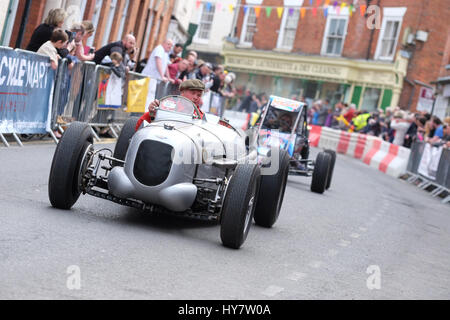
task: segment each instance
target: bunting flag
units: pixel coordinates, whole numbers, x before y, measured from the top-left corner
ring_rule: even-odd
[[[283,13],[284,8],[282,7],[277,7],[277,10],[278,18],[281,18]]]
[[[302,19],[306,17],[306,10],[312,10],[312,15],[316,18],[318,9],[323,9],[324,18],[327,18],[329,13],[329,6],[333,5],[333,8],[339,16],[347,6],[350,17],[352,17],[354,10],[358,10],[358,6],[362,17],[366,14],[367,5],[361,4],[356,4],[347,3],[351,1],[344,2],[343,0],[339,1],[335,0],[315,0],[317,1],[310,0],[309,3],[310,6],[300,7],[300,15]],[[214,4],[217,11],[225,11],[227,6],[229,11],[232,14],[236,7],[243,8],[244,14],[247,14],[249,8],[254,8],[256,18],[260,16],[261,9],[265,9],[267,18],[269,18],[274,7],[262,5],[254,6],[256,5],[238,4],[237,6],[232,4],[225,4],[221,2],[216,2],[201,0],[196,0],[196,8],[199,9],[202,2],[204,7],[209,13],[213,9]],[[293,15],[296,9],[292,7],[287,7],[281,6],[276,8],[278,18],[281,19],[286,8],[290,17]]]
[[[367,6],[366,5],[362,5],[361,4],[360,9],[361,16],[364,16],[365,15]]]
[[[255,15],[258,19],[260,14],[260,9],[262,9],[258,6],[255,6],[254,9],[255,11]]]

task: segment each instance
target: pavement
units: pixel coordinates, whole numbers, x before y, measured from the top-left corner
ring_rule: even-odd
[[[338,154],[331,189],[322,195],[312,193],[309,189],[311,178],[290,177],[279,219],[272,229],[267,229],[253,225],[242,248],[234,250],[223,247],[220,241],[220,226],[216,223],[166,216],[155,216],[86,195],[81,197],[70,211],[51,208],[48,198],[47,183],[55,145],[48,142],[29,142],[23,147],[0,147],[0,299],[288,299],[450,299],[450,208],[425,192],[403,181],[383,174],[354,159]],[[110,141],[97,147],[113,147]]]

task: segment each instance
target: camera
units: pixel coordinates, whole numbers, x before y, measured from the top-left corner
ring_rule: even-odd
[[[95,53],[94,52],[94,48],[90,48],[89,50],[89,54]]]

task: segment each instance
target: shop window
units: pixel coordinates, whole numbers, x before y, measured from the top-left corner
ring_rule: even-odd
[[[381,89],[371,88],[366,88],[364,92],[363,101],[360,109],[369,112],[374,111],[378,109],[378,104],[380,99],[381,93]]]
[[[210,3],[206,4],[202,4],[202,11],[200,16],[199,25],[196,35],[195,40],[197,42],[206,42],[209,40],[211,32],[212,26],[215,10],[215,5]]]
[[[403,17],[406,11],[406,8],[383,8],[383,19],[375,55],[375,59],[380,60],[385,60],[392,61],[394,58],[399,37],[401,29]]]
[[[244,18],[244,22],[241,34],[241,38],[240,40],[241,44],[251,46],[253,42],[253,38],[255,33],[256,33],[256,24],[257,20],[255,11],[253,7],[248,7],[246,14]]]
[[[283,18],[278,39],[277,46],[279,48],[292,49],[294,42],[296,34],[300,13],[300,9],[290,9],[288,10],[284,10]]]
[[[322,45],[322,55],[340,56],[344,45],[346,34],[347,34],[348,18],[349,13],[348,8],[344,8],[340,14],[334,11],[331,7],[328,14],[324,37]]]

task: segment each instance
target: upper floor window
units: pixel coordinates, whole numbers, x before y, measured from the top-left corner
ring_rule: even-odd
[[[241,44],[250,45],[252,45],[253,41],[253,37],[256,32],[256,24],[257,20],[255,11],[253,7],[248,7],[246,14],[245,14],[243,27],[241,32],[241,36],[240,40]]]
[[[347,33],[348,21],[348,15],[349,13],[348,8],[344,8],[338,16],[330,7],[328,14],[324,37],[322,45],[322,55],[341,56],[344,45],[345,39]]]
[[[278,48],[291,49],[293,47],[297,30],[298,23],[300,14],[300,10],[298,8],[294,9],[293,8],[284,10],[283,18],[282,21],[279,35],[277,45]]]
[[[199,22],[199,26],[196,35],[196,40],[201,42],[202,40],[205,41],[209,40],[211,32],[213,19],[214,17],[215,9],[215,5],[210,3],[208,4],[210,5],[203,4]]]
[[[406,11],[406,8],[383,8],[383,19],[378,41],[377,47],[375,55],[375,59],[392,61],[395,55],[401,28],[403,17]]]

